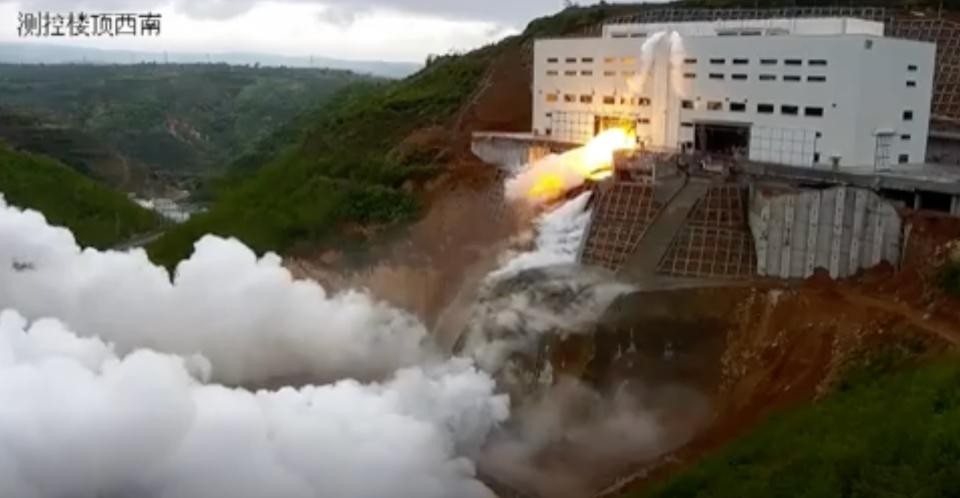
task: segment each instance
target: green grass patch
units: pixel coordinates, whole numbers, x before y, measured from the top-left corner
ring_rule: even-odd
[[[143,234],[159,229],[164,224],[155,214],[135,204],[124,195],[101,185],[59,162],[47,157],[15,151],[0,143],[0,190],[9,204],[22,208],[29,208],[42,212],[51,224],[68,227],[81,245],[104,249]]]
[[[960,359],[952,357],[890,373],[891,365],[902,365],[902,351],[886,351],[872,362],[855,369],[837,392],[818,402],[773,416],[748,434],[656,487],[643,496],[664,498],[763,497],[960,497],[960,389]]]

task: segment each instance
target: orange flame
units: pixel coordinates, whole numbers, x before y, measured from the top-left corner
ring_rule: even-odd
[[[563,165],[584,180],[591,180],[598,181],[612,176],[614,153],[619,150],[630,150],[636,147],[636,136],[633,132],[620,128],[610,128],[600,133],[583,146],[564,153],[559,159]],[[528,192],[528,196],[535,199],[554,198],[562,195],[567,186],[563,180],[557,173],[545,172],[536,179]]]

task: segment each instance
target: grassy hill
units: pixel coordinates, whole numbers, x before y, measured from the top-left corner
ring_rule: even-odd
[[[23,208],[30,208],[42,212],[51,223],[70,228],[81,245],[107,249],[116,244],[158,229],[163,225],[162,221],[153,213],[138,206],[121,193],[109,189],[51,158],[15,151],[0,142],[0,192],[10,204]]]
[[[954,357],[890,374],[872,370],[861,372],[838,392],[820,402],[774,416],[751,432],[697,464],[679,473],[642,496],[655,498],[790,497],[941,497],[958,496],[960,477],[960,363]]]
[[[102,158],[85,154],[83,140],[66,140],[62,146],[32,149],[45,143],[37,137],[58,129],[59,136],[90,136],[112,148],[114,154],[149,170],[194,174],[222,170],[228,163],[252,150],[255,145],[306,109],[315,107],[325,98],[352,83],[372,80],[349,72],[322,69],[264,68],[218,64],[170,65],[147,64],[131,65],[0,65],[0,99],[7,112],[27,116],[31,119],[10,120],[0,131],[0,138],[20,148],[48,153],[53,152],[70,164],[80,163],[85,170],[96,173],[104,169]]]

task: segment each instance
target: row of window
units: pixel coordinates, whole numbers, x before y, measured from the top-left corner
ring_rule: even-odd
[[[821,83],[827,81],[827,77],[823,75],[810,75],[806,77],[806,81]],[[760,81],[778,81],[778,76],[774,74],[761,74],[756,78]],[[799,82],[803,80],[803,77],[799,75],[783,75],[782,80],[786,82]],[[734,73],[729,75],[731,80],[742,81],[749,80],[749,75],[742,73]],[[725,80],[727,76],[725,73],[709,73],[708,78],[714,80]],[[697,73],[684,73],[684,79],[697,79]]]
[[[808,66],[823,67],[828,65],[828,61],[824,59],[810,59],[806,61]],[[761,58],[759,61],[760,65],[769,66],[774,66],[779,64],[779,60],[774,58]],[[805,60],[801,59],[784,59],[783,64],[787,66],[802,66]],[[750,58],[733,58],[729,61],[734,65],[746,65],[750,64]],[[710,58],[708,62],[712,65],[727,65],[728,58]],[[686,58],[684,61],[685,64],[689,65],[698,64],[698,58]]]
[[[634,64],[637,62],[637,58],[632,56],[624,56],[622,57],[606,57],[603,59],[603,63],[610,64],[620,63],[625,64]],[[578,63],[591,64],[595,62],[594,57],[583,57],[579,58],[575,57],[567,57],[563,59],[565,63]],[[547,64],[556,64],[560,62],[560,58],[552,57],[547,59]]]
[[[789,116],[799,116],[801,111],[800,106],[784,104],[780,106],[780,110],[781,114]],[[807,117],[824,117],[824,108],[818,107],[808,106],[803,108],[803,115]],[[760,114],[773,114],[776,110],[775,104],[759,103],[756,107],[756,112]],[[730,102],[727,110],[740,113],[747,112],[747,104],[742,102]],[[711,111],[724,111],[724,103],[719,101],[708,101],[706,104],[706,110]],[[695,109],[695,103],[691,100],[683,100],[680,105],[684,109]]]
[[[628,105],[645,107],[651,105],[651,101],[649,98],[636,96],[602,96],[599,101],[606,105],[622,105]],[[562,98],[565,103],[577,103],[590,104],[594,103],[594,95],[588,94],[577,95],[573,94],[563,94]],[[557,93],[548,93],[545,97],[546,101],[552,103],[560,101],[561,95]]]

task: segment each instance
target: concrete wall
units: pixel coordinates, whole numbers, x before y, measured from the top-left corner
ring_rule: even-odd
[[[551,153],[551,147],[523,137],[515,137],[509,134],[477,133],[472,137],[471,148],[472,153],[486,163],[508,170],[515,170],[530,162],[537,160]]]
[[[900,259],[902,234],[902,221],[892,205],[869,190],[843,187],[818,191],[795,191],[777,194],[764,193],[762,188],[755,188],[751,196],[749,219],[757,253],[757,273],[762,276],[771,276],[783,278],[805,278],[811,276],[816,268],[827,268],[832,278],[843,278],[854,274],[861,269],[869,268],[885,261],[896,267]]]

